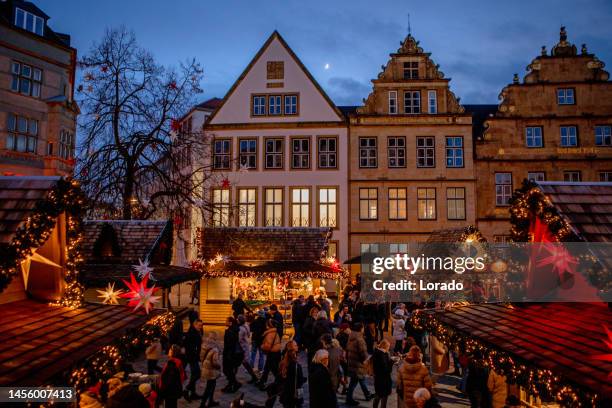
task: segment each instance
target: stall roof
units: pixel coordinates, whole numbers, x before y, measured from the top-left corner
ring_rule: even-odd
[[[465,232],[465,228],[457,228],[453,229],[446,229],[436,230],[431,233],[427,240],[427,243],[456,243],[460,241]]]
[[[135,271],[131,265],[86,264],[81,267],[80,274],[80,281],[87,287],[98,287],[96,288],[106,287],[109,283],[120,282],[123,280],[129,281],[131,273]],[[168,265],[154,265],[151,274],[153,278],[152,283],[159,287],[168,288],[176,284],[199,279],[201,274],[191,269],[178,266]]]
[[[606,328],[612,329],[612,312],[606,304],[584,303],[543,303],[518,306],[510,306],[495,304],[476,304],[458,307],[445,311],[436,312],[436,316],[439,321],[471,336],[517,357],[533,363],[543,369],[547,369],[607,398],[612,398],[612,384],[609,376],[612,371],[612,362],[597,360],[594,356],[612,353],[605,342],[610,341],[606,334]]]
[[[75,364],[92,355],[102,347],[109,344],[128,330],[137,328],[144,324],[150,317],[140,313],[134,313],[129,307],[86,304],[83,308],[75,309],[50,305],[28,300],[0,305],[0,386],[40,386],[47,385]]]
[[[576,234],[588,242],[612,242],[612,182],[538,182],[538,186],[560,213],[570,224]]]

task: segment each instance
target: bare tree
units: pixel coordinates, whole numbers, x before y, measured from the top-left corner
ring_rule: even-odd
[[[182,64],[176,69],[168,69],[158,64],[150,53],[139,46],[133,33],[123,28],[107,30],[101,42],[94,44],[90,51],[78,62],[83,76],[77,92],[82,112],[79,120],[80,140],[76,174],[90,199],[97,216],[103,214],[124,219],[147,218],[163,207],[165,211],[190,205],[205,207],[204,186],[209,181],[210,173],[202,161],[192,161],[193,157],[206,157],[210,152],[210,143],[199,128],[189,132],[180,132],[178,119],[194,104],[194,96],[202,92],[199,85],[203,75],[201,66],[194,60]]]

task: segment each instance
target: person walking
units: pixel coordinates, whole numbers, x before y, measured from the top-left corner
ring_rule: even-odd
[[[328,370],[329,354],[327,350],[323,349],[319,349],[315,354],[311,363],[309,373],[309,386],[310,406],[318,408],[337,408],[338,404],[336,394],[332,384],[330,374]]]
[[[202,330],[203,324],[201,319],[195,319],[191,324],[187,332],[184,340],[185,358],[186,363],[189,367],[190,371],[190,375],[189,382],[184,392],[184,396],[187,401],[191,403],[191,400],[201,398],[196,393],[196,384],[201,375],[200,368],[200,355],[202,340]]]
[[[320,310],[317,314],[317,318],[313,325],[313,339],[315,340],[316,348],[318,348],[321,344],[320,340],[322,336],[328,334],[333,336],[333,329],[332,324],[328,318],[327,312]]]
[[[278,333],[276,326],[272,319],[269,319],[266,323],[266,331],[264,332],[262,344],[261,348],[264,353],[266,353],[266,360],[263,373],[256,385],[262,390],[265,389],[267,380],[270,372],[274,374],[276,380],[278,376],[278,367],[281,355],[281,338]]]
[[[251,308],[249,307],[243,299],[243,294],[244,293],[240,292],[237,297],[232,303],[232,309],[234,318],[236,318],[240,315],[244,315],[246,309],[250,312],[252,312]]]
[[[298,362],[298,353],[299,349],[296,341],[290,341],[286,344],[283,358],[280,363],[279,368],[279,378],[282,383],[280,393],[280,401],[284,408],[296,408],[303,406],[303,399],[301,392],[303,385],[306,381],[301,365]]]
[[[227,379],[228,383],[222,390],[223,392],[230,393],[237,391],[242,385],[236,380],[236,369],[241,363],[243,359],[243,352],[240,346],[239,339],[239,329],[235,319],[233,317],[229,317],[226,321],[226,329],[224,335],[224,344],[222,358],[223,372]]]
[[[482,362],[483,358],[482,354],[479,350],[475,350],[470,358],[468,365],[468,372],[466,382],[466,392],[468,395],[472,408],[489,408],[491,400],[488,387],[489,369]]]
[[[238,315],[239,335],[239,343],[243,352],[243,358],[242,365],[251,377],[250,384],[256,383],[258,379],[249,361],[250,357],[251,343],[251,332],[248,324],[246,324],[246,319],[244,315]]]
[[[345,361],[344,355],[344,351],[337,340],[333,338],[331,334],[326,334],[321,337],[321,342],[323,346],[328,352],[329,357],[328,362],[328,369],[331,379],[333,389],[336,393],[342,378],[342,365]]]
[[[159,384],[159,398],[164,401],[164,408],[176,408],[178,399],[183,395],[183,383],[185,379],[185,374],[181,360],[177,357],[180,355],[180,349],[178,345],[171,345],[168,354],[168,359],[160,375]]]
[[[379,343],[374,349],[374,352],[372,356],[372,361],[374,381],[374,386],[375,394],[373,404],[373,408],[378,408],[380,402],[381,408],[386,408],[388,396],[391,394],[392,388],[392,383],[391,374],[393,367],[393,362],[389,354],[390,345],[388,341],[383,339]]]
[[[292,302],[291,317],[294,330],[294,339],[300,347],[302,340],[302,327],[306,316],[304,315],[305,307],[305,301],[303,295],[299,295],[299,297]]]
[[[220,371],[221,367],[219,355],[219,350],[217,344],[217,332],[210,332],[203,346],[201,354],[202,368],[201,378],[206,381],[205,391],[202,396],[200,408],[208,407],[207,408],[218,406],[218,402],[214,400],[214,395],[217,380],[220,376]]]
[[[303,344],[307,351],[307,360],[309,365],[314,355],[314,354],[318,348],[316,336],[314,330],[314,323],[316,322],[317,316],[319,310],[316,306],[309,309],[309,314],[305,319],[302,332]]]
[[[413,396],[415,391],[420,388],[426,388],[431,392],[433,385],[427,368],[422,362],[422,358],[421,349],[415,345],[410,348],[403,363],[399,368],[397,378],[398,396],[403,400],[406,408],[416,408],[416,404]]]
[[[284,331],[284,322],[282,314],[279,312],[278,307],[276,304],[272,304],[271,306],[270,304],[270,318],[274,321],[279,337],[282,339]]]
[[[161,369],[158,365],[158,361],[160,360],[162,353],[162,346],[159,338],[154,338],[151,344],[146,348],[145,353],[146,358],[147,362],[147,373],[150,375],[154,374],[156,370],[160,373]]]
[[[263,340],[263,334],[266,329],[266,315],[265,310],[262,309],[257,312],[257,317],[250,323],[251,337],[251,344],[250,363],[252,367],[260,372],[264,370],[265,355],[261,349],[261,345]]]
[[[364,395],[366,401],[372,400],[372,396],[369,391],[365,382],[365,369],[364,364],[368,357],[367,348],[363,334],[363,323],[356,323],[353,327],[350,334],[347,347],[347,353],[348,375],[350,377],[345,404],[350,406],[360,405],[354,398],[353,393],[358,383]]]
[[[393,337],[395,341],[394,349],[394,353],[402,353],[404,339],[406,338],[405,321],[401,315],[395,314],[393,317],[392,329],[393,333]]]

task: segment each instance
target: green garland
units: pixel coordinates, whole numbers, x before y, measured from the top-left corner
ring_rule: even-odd
[[[20,264],[38,248],[46,242],[55,227],[57,217],[66,212],[68,225],[66,241],[68,246],[65,277],[66,285],[63,297],[58,303],[64,306],[77,307],[83,302],[82,287],[78,282],[78,267],[82,260],[78,248],[80,236],[81,217],[85,209],[85,198],[79,187],[77,182],[71,179],[59,179],[56,185],[45,198],[36,202],[35,207],[31,215],[25,220],[25,224],[18,229],[9,245],[0,247],[0,293],[7,287],[20,270]]]
[[[563,406],[572,408],[585,407],[594,407],[603,406],[598,396],[581,389],[576,385],[548,370],[536,368],[530,362],[511,355],[491,344],[476,340],[468,333],[464,333],[449,325],[443,323],[438,320],[433,312],[418,310],[407,320],[414,329],[427,331],[450,349],[459,348],[462,352],[471,353],[477,350],[481,353],[482,358],[478,363],[485,365],[505,376],[510,384],[516,384],[523,387],[531,394],[545,400],[555,400]]]

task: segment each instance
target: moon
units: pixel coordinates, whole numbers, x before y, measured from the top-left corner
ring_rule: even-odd
[[[327,63],[324,65],[324,69],[326,70],[329,70],[330,69],[330,65],[331,64]]]

